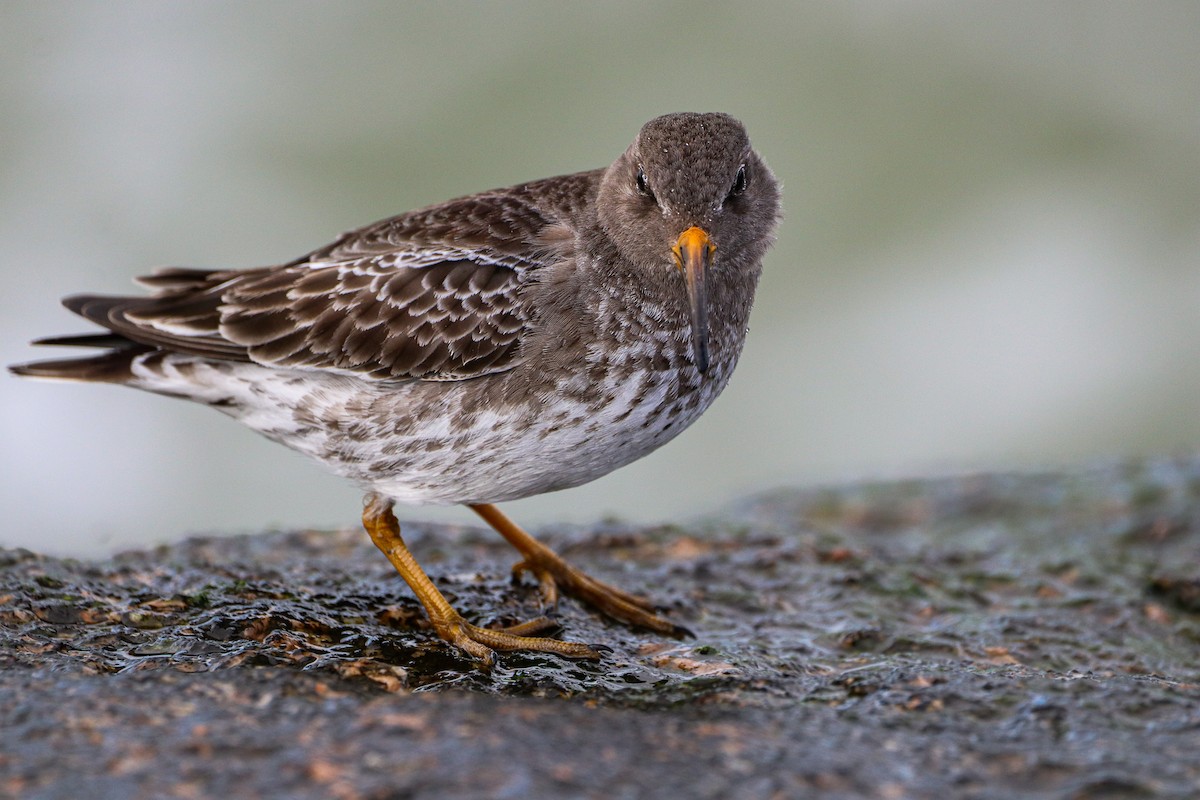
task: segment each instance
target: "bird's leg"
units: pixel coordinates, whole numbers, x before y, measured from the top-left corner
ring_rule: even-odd
[[[610,617],[630,625],[645,628],[673,636],[690,635],[690,631],[654,613],[654,605],[647,599],[630,594],[595,579],[568,564],[562,557],[524,531],[492,504],[473,504],[469,506],[523,555],[523,560],[514,566],[514,573],[531,572],[539,582],[543,602],[549,606],[556,604],[559,591],[583,601]]]
[[[494,650],[529,650],[549,652],[573,658],[599,659],[601,654],[589,645],[527,635],[550,628],[553,624],[545,617],[500,630],[480,627],[467,622],[450,604],[422,569],[402,539],[398,522],[392,510],[392,501],[375,494],[368,494],[364,501],[363,524],[375,545],[383,552],[423,605],[437,634],[444,640],[461,649],[486,666],[494,660]]]

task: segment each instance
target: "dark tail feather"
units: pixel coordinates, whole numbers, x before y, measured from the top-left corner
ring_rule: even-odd
[[[32,341],[31,344],[35,345],[112,348],[130,347],[131,343],[127,338],[117,334],[105,332],[99,333],[45,337]]]
[[[111,330],[113,326],[109,315],[113,309],[129,303],[132,298],[119,296],[83,294],[65,296],[61,301],[64,307],[88,320]]]
[[[57,359],[10,366],[9,371],[18,376],[39,378],[93,382],[125,383],[134,377],[130,367],[134,358],[153,349],[145,346],[127,346],[93,356],[73,359]],[[95,338],[103,338],[101,334]]]
[[[212,282],[212,276],[218,274],[219,270],[178,267],[165,267],[157,270],[149,275],[137,277],[136,281],[145,287],[162,291],[178,291],[205,287]]]

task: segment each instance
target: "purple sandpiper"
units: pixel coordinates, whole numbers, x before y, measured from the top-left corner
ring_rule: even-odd
[[[627,624],[674,636],[687,631],[661,616],[650,602],[584,575],[508,519],[492,504],[580,485],[647,455],[697,420],[727,384],[742,349],[762,259],[772,242],[779,214],[779,186],[738,121],[724,113],[675,113],[652,119],[611,166],[476,194],[376,222],[288,264],[240,270],[165,268],[139,280],[153,292],[142,296],[75,295],[64,299],[66,307],[107,330],[99,333],[43,339],[38,344],[98,347],[101,353],[11,367],[17,375],[120,384],[210,405],[266,436],[314,458],[366,489],[363,525],[424,606],[438,635],[486,665],[498,650],[537,650],[578,658],[599,658],[598,647],[541,636],[554,624],[544,617],[499,630],[467,622],[436,588],[402,540],[392,504],[468,504],[522,554],[516,570],[534,575],[547,605],[566,593]]]

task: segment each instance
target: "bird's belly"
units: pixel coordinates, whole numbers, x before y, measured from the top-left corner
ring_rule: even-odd
[[[718,365],[702,378],[676,370],[635,372],[595,385],[565,384],[520,392],[519,383],[487,377],[474,394],[464,382],[380,384],[347,377],[274,370],[251,364],[214,363],[193,357],[171,356],[143,375],[139,387],[208,403],[268,437],[312,457],[343,476],[405,504],[443,504],[498,502],[580,485],[642,457],[673,438],[703,413],[726,384],[732,365]]]
[[[367,482],[376,490],[404,503],[464,503],[499,502],[581,485],[640,458],[666,443],[700,416],[721,389],[718,385],[681,393],[676,376],[664,374],[631,377],[618,392],[586,398],[564,393],[538,403],[485,407],[465,416],[452,405],[435,421],[427,414],[425,426],[377,443],[380,448],[394,454],[364,461],[370,468],[357,479]]]

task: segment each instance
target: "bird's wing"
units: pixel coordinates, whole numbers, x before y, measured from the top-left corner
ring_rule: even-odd
[[[392,218],[344,235],[328,246],[286,265],[239,271],[211,271],[171,268],[141,279],[157,293],[142,297],[75,296],[64,301],[68,307],[134,342],[171,351],[292,369],[339,372],[373,380],[457,380],[509,369],[519,361],[520,342],[536,322],[522,290],[533,274],[556,258],[541,245],[540,234],[555,220],[527,199],[509,192],[479,195]]]

